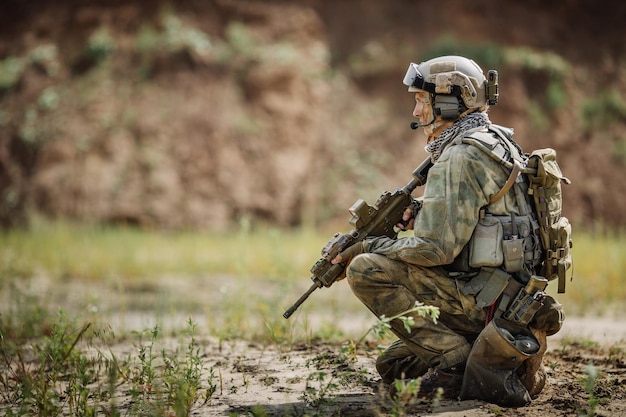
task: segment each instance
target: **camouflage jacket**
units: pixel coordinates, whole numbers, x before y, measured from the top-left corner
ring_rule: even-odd
[[[479,213],[482,208],[495,215],[520,214],[513,191],[506,192],[505,196],[489,206],[489,199],[504,186],[509,174],[493,159],[475,146],[453,141],[444,148],[441,155],[429,172],[423,195],[423,205],[416,219],[413,236],[391,239],[385,236],[369,239],[364,242],[364,249],[368,252],[382,254],[390,258],[421,266],[433,266],[450,264],[468,242],[479,219]]]

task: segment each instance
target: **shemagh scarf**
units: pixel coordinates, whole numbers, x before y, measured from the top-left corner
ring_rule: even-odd
[[[444,148],[455,138],[468,130],[489,124],[490,120],[486,112],[473,112],[458,120],[451,126],[443,130],[438,138],[428,144],[424,149],[431,154],[431,158],[433,162],[439,159]]]

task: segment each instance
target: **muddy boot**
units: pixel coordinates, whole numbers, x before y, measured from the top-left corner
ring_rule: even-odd
[[[422,378],[419,392],[420,396],[427,395],[434,392],[439,388],[442,388],[446,398],[458,398],[464,376],[463,369],[459,367],[453,367],[444,370],[438,369],[434,369],[432,370]]]
[[[429,366],[416,356],[402,341],[397,340],[392,344],[379,357],[376,362],[376,368],[382,379],[385,384],[392,385],[396,379],[415,379],[420,377],[428,372]]]
[[[416,379],[406,379],[395,381],[389,387],[389,395],[391,399],[396,399],[397,395],[406,396],[407,392],[400,392],[402,388],[408,386],[412,381],[416,381],[420,389],[409,393],[409,398],[420,397],[426,397],[432,394],[439,388],[443,388],[443,393],[446,398],[458,398],[463,380],[463,369],[454,367],[445,370],[433,369],[429,370],[424,376]],[[398,386],[402,387],[399,390]]]
[[[462,399],[479,399],[503,406],[516,407],[527,405],[531,401],[531,397],[527,389],[518,377],[517,372],[521,365],[530,358],[536,355],[540,349],[539,343],[528,329],[502,319],[496,318],[490,322],[480,334],[476,340],[468,358],[460,395]]]

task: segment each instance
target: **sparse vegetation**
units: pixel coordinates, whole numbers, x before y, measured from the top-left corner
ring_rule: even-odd
[[[5,104],[0,112],[0,125],[8,153],[10,177],[0,199],[0,221],[8,226],[25,223],[24,209],[105,221],[116,220],[151,226],[164,225],[171,228],[204,227],[235,221],[240,212],[282,225],[323,224],[345,213],[345,201],[337,201],[345,187],[353,187],[355,197],[369,191],[397,185],[411,172],[405,157],[415,152],[403,152],[409,132],[390,127],[410,116],[410,104],[404,114],[398,111],[394,89],[375,87],[411,61],[451,53],[468,55],[485,67],[499,69],[502,81],[519,78],[520,91],[502,89],[502,98],[516,102],[516,129],[532,128],[524,140],[545,144],[557,127],[579,148],[590,140],[599,151],[609,149],[615,163],[623,165],[626,146],[621,135],[604,136],[604,121],[618,125],[624,122],[620,92],[623,66],[611,67],[610,63],[574,64],[558,50],[506,43],[499,40],[471,41],[451,32],[417,48],[412,37],[366,37],[342,58],[328,47],[315,18],[290,29],[276,29],[279,33],[302,30],[292,36],[271,35],[238,14],[218,13],[207,24],[171,5],[131,24],[117,23],[115,18],[94,19],[87,28],[77,24],[74,40],[66,45],[51,28],[43,29],[41,44],[25,42],[0,61],[0,92]],[[297,160],[316,162],[301,168],[308,173],[315,167],[321,175],[307,176],[294,169],[293,175],[318,197],[314,204],[296,202],[297,190],[285,189],[286,201],[280,213],[290,213],[283,218],[259,203],[241,203],[226,184],[218,184],[237,207],[213,201],[207,193],[181,192],[176,184],[187,182],[190,191],[202,188],[198,178],[219,178],[212,158],[224,152],[242,164],[232,169],[251,179],[255,172],[273,172],[271,158],[256,158],[259,166],[246,163],[252,154],[273,154],[272,148],[298,153]],[[131,218],[119,200],[135,193],[134,198],[147,202],[156,188],[168,210],[137,204]],[[285,146],[276,121],[292,123],[308,135],[295,146]],[[196,207],[215,204],[232,215],[208,224]],[[580,219],[589,222],[619,215],[602,205],[592,205],[598,212],[581,214]],[[593,98],[604,73],[616,81],[615,89]],[[188,146],[196,150],[199,171],[191,171],[181,155],[189,155]],[[256,190],[265,196],[254,201],[273,199],[273,178]],[[169,166],[168,180],[158,181],[154,160]],[[116,179],[93,188],[77,180],[84,177],[86,182],[110,175]],[[579,193],[571,195],[580,210],[589,210]],[[368,92],[368,99],[352,105],[361,88]],[[575,170],[581,157],[568,157],[569,170]],[[391,174],[388,168],[397,162],[408,168]],[[603,173],[608,188],[615,189],[613,177]],[[154,134],[154,120],[171,121],[158,126],[159,135]],[[280,155],[280,160],[296,160],[291,154]],[[50,179],[31,184],[39,174]],[[590,137],[581,138],[578,122]],[[131,7],[137,17],[141,16],[141,6]],[[609,147],[597,146],[597,141],[610,141]],[[55,201],[61,193],[71,202]],[[189,141],[178,141],[182,131]],[[81,164],[83,158],[100,162]],[[328,184],[343,183],[341,190]],[[206,107],[226,112],[198,110]],[[70,152],[69,143],[81,152]],[[50,195],[41,199],[32,192]],[[260,21],[271,22],[270,13]],[[178,205],[195,208],[177,210]],[[285,135],[295,137],[290,128]],[[574,94],[568,88],[579,86]],[[143,181],[129,179],[146,176]],[[577,82],[588,78],[592,83]]]
[[[11,328],[2,321],[0,342],[0,398],[7,406],[4,416],[23,416],[27,415],[54,416],[62,414],[72,416],[95,416],[102,412],[110,416],[120,416],[124,408],[124,415],[141,416],[169,415],[174,416],[188,416],[194,408],[207,403],[217,389],[217,381],[214,371],[205,372],[201,350],[195,337],[195,324],[189,320],[187,329],[181,332],[179,347],[166,346],[157,326],[131,335],[136,353],[120,358],[111,351],[103,352],[115,337],[107,328],[92,329],[89,322],[78,327],[62,309],[54,320],[50,320],[50,329],[42,329],[43,333],[27,337],[16,337],[10,333]],[[118,404],[119,389],[127,390],[131,398],[130,404]],[[144,335],[149,335],[148,342],[144,341]]]
[[[590,97],[583,105],[581,113],[580,123],[584,129],[589,130],[594,129],[605,130],[615,123],[623,123],[626,119],[626,103],[620,93],[614,90],[601,92],[594,97]]]
[[[368,332],[374,339],[349,340],[334,326],[309,326],[304,309],[301,319],[286,321],[280,317],[282,300],[268,295],[256,305],[243,301],[247,290],[243,289],[233,298],[225,297],[218,308],[224,321],[213,320],[203,325],[203,336],[199,337],[197,324],[189,318],[186,328],[162,329],[159,324],[141,331],[114,333],[109,323],[113,313],[100,308],[95,300],[87,306],[91,314],[79,316],[56,308],[25,284],[39,274],[49,274],[53,282],[84,281],[94,285],[113,276],[124,276],[125,285],[147,285],[149,278],[162,273],[184,280],[204,271],[212,275],[236,277],[246,287],[255,276],[282,286],[288,280],[305,280],[301,273],[310,266],[312,253],[323,243],[325,237],[311,231],[281,232],[268,228],[253,227],[246,221],[233,234],[201,235],[190,232],[173,234],[122,227],[78,226],[66,223],[48,223],[38,220],[38,228],[29,232],[14,230],[0,236],[1,281],[4,306],[0,314],[0,367],[8,372],[0,379],[0,400],[14,405],[4,415],[56,415],[62,410],[69,415],[94,415],[103,410],[110,415],[165,415],[187,416],[200,407],[210,407],[215,398],[225,392],[241,395],[256,377],[256,367],[242,363],[234,365],[241,377],[225,380],[219,362],[206,363],[203,338],[208,334],[227,345],[239,339],[255,340],[280,352],[286,364],[293,360],[293,347],[303,343],[311,347],[317,340],[327,340],[336,344],[334,353],[317,354],[302,367],[310,370],[303,399],[315,415],[324,415],[330,409],[339,409],[342,405],[336,402],[338,393],[347,388],[367,385],[372,377],[363,371],[362,352],[375,351],[375,345],[386,338],[390,320],[400,319],[410,327],[413,313],[436,318],[436,311],[420,305],[398,317],[382,317]],[[593,287],[600,295],[602,286],[610,285],[623,267],[619,255],[624,250],[622,238],[579,236],[577,240],[577,281],[597,280]],[[564,339],[559,358],[547,363],[554,373],[560,371],[567,362],[567,353],[576,348],[599,351],[601,347],[593,340],[576,341]],[[595,256],[597,250],[608,256],[615,251],[616,261],[603,264],[607,269],[591,279],[586,265]],[[566,296],[588,308],[586,290],[571,284]],[[388,406],[390,415],[405,415],[412,405],[397,398],[397,404]],[[606,353],[608,363],[621,364],[624,351],[617,347]],[[592,414],[603,396],[590,394],[589,403],[578,406]],[[157,318],[166,316],[172,307],[155,305],[151,306]],[[614,301],[624,299],[616,287],[603,295]],[[405,381],[399,392],[408,395],[418,382]],[[132,352],[121,352],[116,346],[123,340],[133,345]],[[325,303],[341,284],[336,285],[316,301]],[[592,377],[581,375],[581,387],[589,391]],[[120,389],[130,395],[131,404],[122,399]],[[345,314],[350,308],[344,299],[340,311]],[[275,378],[266,374],[265,383],[277,383]],[[114,314],[124,317],[124,309]],[[577,304],[561,300],[568,306]]]

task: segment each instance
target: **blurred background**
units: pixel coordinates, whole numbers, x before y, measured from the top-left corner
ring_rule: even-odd
[[[373,204],[382,192],[406,185],[414,168],[426,157],[424,133],[409,129],[415,99],[402,83],[408,64],[451,53],[473,58],[485,70],[499,71],[500,101],[489,111],[492,122],[515,128],[515,140],[526,150],[555,147],[562,170],[573,183],[563,187],[564,212],[573,225],[574,280],[557,296],[555,283],[547,288],[564,306],[568,318],[557,336],[563,352],[573,338],[595,343],[626,340],[626,179],[626,2],[483,0],[262,0],[0,0],[0,363],[8,369],[32,372],[31,378],[0,372],[0,406],[21,401],[22,408],[57,400],[57,387],[90,384],[76,395],[89,400],[111,390],[143,396],[154,386],[140,378],[138,390],[118,384],[107,352],[121,351],[120,375],[147,375],[144,344],[158,333],[166,338],[197,335],[217,355],[197,357],[194,344],[177,352],[190,352],[189,363],[211,366],[208,384],[212,384],[214,366],[237,405],[243,386],[227,375],[236,371],[248,394],[248,368],[242,366],[240,353],[223,360],[241,339],[245,351],[280,352],[281,367],[284,353],[328,340],[341,347],[385,343],[371,331],[376,318],[354,297],[346,281],[316,291],[288,321],[282,315],[312,284],[309,271],[332,234],[350,230],[348,209],[359,197]],[[98,350],[99,362],[85,361],[84,346]],[[564,369],[571,379],[584,376]],[[587,395],[577,408],[585,410]],[[48,358],[62,358],[53,366]]]
[[[128,224],[153,229],[223,231],[244,219],[285,229],[302,226],[318,227],[347,220],[347,209],[357,197],[373,202],[382,190],[403,186],[425,154],[423,133],[409,129],[413,99],[401,82],[409,62],[418,62],[443,54],[461,54],[476,60],[485,72],[495,68],[500,74],[500,103],[489,111],[493,122],[515,128],[516,139],[527,151],[539,147],[555,147],[564,173],[574,183],[564,188],[565,212],[575,226],[593,230],[621,230],[626,223],[626,122],[625,3],[600,8],[592,1],[409,1],[342,0],[260,1],[227,0],[151,1],[80,0],[36,1],[0,0],[0,223],[6,228],[28,226],[34,217],[76,220],[99,224]]]

